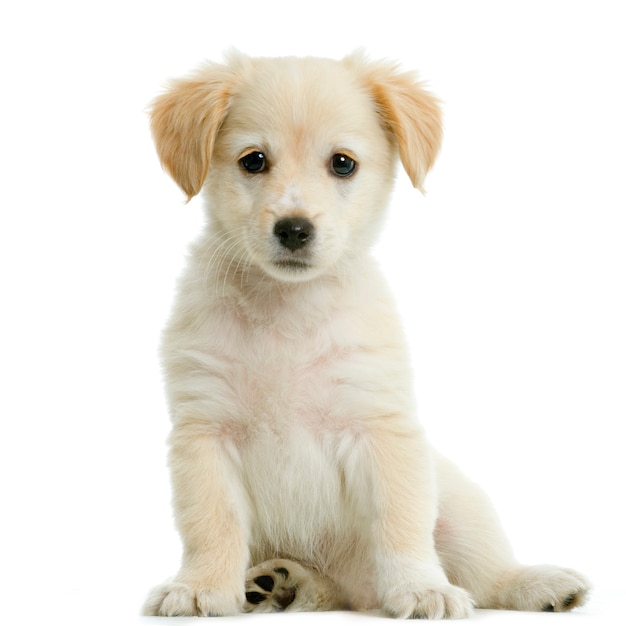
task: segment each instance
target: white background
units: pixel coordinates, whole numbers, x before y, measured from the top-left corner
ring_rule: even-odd
[[[413,351],[421,417],[434,443],[489,490],[523,562],[553,562],[579,568],[593,580],[597,592],[579,616],[478,613],[475,618],[500,623],[604,621],[626,598],[623,424],[626,413],[626,358],[625,25],[619,2],[538,1],[292,2],[5,2],[0,12],[0,270],[1,462],[0,620],[12,613],[13,623],[166,623],[136,616],[148,589],[176,571],[180,549],[171,519],[164,443],[168,430],[157,357],[159,336],[188,244],[203,222],[198,199],[184,207],[182,194],[160,168],[153,149],[145,109],[166,82],[233,45],[250,54],[341,56],[362,45],[375,57],[391,57],[418,71],[444,102],[446,132],[443,151],[421,197],[401,174],[385,234],[376,251],[397,295]],[[373,618],[336,614],[271,617],[287,623],[357,622]],[[232,617],[258,624],[268,617]]]

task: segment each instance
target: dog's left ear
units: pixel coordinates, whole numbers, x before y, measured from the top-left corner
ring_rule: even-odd
[[[397,65],[386,61],[369,62],[360,51],[345,58],[344,62],[362,77],[375,102],[386,130],[390,132],[398,148],[402,163],[413,185],[423,192],[423,182],[439,151],[442,137],[442,117],[439,101],[418,83],[413,74],[400,72]]]

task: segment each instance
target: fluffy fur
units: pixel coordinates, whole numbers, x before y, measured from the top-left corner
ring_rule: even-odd
[[[143,611],[152,615],[228,615],[242,611],[380,609],[393,617],[467,617],[473,606],[527,610],[567,610],[582,603],[589,585],[579,573],[554,566],[525,567],[517,563],[484,493],[430,448],[416,418],[407,351],[392,298],[369,253],[386,207],[398,156],[413,184],[419,189],[441,145],[439,102],[413,78],[388,62],[370,62],[359,53],[340,61],[312,58],[256,59],[233,53],[224,64],[208,64],[191,77],[176,81],[152,106],[152,130],[162,163],[189,198],[204,190],[208,212],[207,227],[193,248],[164,337],[162,353],[172,422],[170,457],[175,516],[185,549],[176,579],[152,591]],[[336,155],[356,168],[336,171]]]

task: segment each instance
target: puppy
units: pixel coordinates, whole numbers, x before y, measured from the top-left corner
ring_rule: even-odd
[[[189,198],[203,191],[208,209],[206,229],[194,246],[163,341],[162,354],[173,427],[169,443],[175,517],[184,547],[181,568],[174,580],[152,591],[143,610],[148,615],[227,615],[245,611],[379,610],[399,618],[462,618],[476,607],[564,612],[583,603],[589,585],[578,572],[553,566],[524,566],[517,563],[485,494],[430,447],[417,421],[405,342],[391,296],[369,253],[387,206],[398,155],[414,186],[420,189],[439,149],[442,131],[438,101],[412,77],[386,62],[370,62],[358,53],[340,61],[312,58],[253,59],[233,52],[225,64],[209,64],[190,77],[173,83],[152,108],[152,130],[161,162]]]

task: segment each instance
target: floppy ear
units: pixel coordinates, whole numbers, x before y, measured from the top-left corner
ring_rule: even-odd
[[[400,72],[397,65],[386,61],[369,62],[362,53],[358,52],[348,57],[344,61],[364,78],[366,86],[372,95],[385,127],[392,135],[397,145],[402,163],[413,185],[423,192],[423,182],[438,153],[442,137],[442,119],[439,101],[416,81],[414,74]]]
[[[158,154],[162,164],[176,182],[187,195],[187,202],[200,191],[207,174],[216,137],[220,127],[226,115],[237,74],[231,67],[217,64],[209,64],[190,78],[173,81],[168,91],[153,101],[151,113],[151,127]]]

